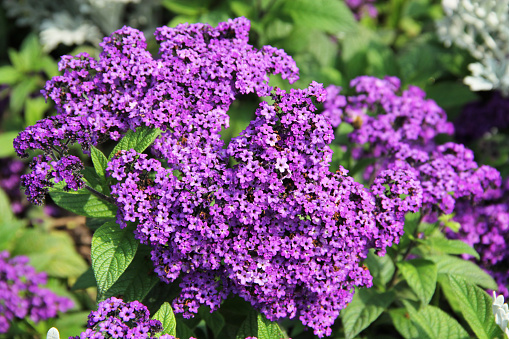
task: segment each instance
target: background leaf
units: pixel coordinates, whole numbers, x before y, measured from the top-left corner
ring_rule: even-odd
[[[496,290],[498,287],[493,278],[472,262],[448,255],[443,255],[439,256],[430,256],[428,259],[432,260],[437,266],[438,274],[452,275],[451,274],[460,276],[484,288],[489,289]]]
[[[461,312],[464,317],[477,337],[481,339],[486,338],[502,338],[503,334],[499,326],[495,323],[495,319],[492,310],[492,306],[493,300],[486,292],[462,278],[454,275],[450,275],[449,278],[450,283],[459,303]]]
[[[453,318],[449,314],[434,306],[428,305],[422,308],[418,311],[406,301],[404,303],[412,321],[415,325],[419,333],[419,338],[442,339],[442,338],[455,339],[465,339],[470,337],[463,327]]]
[[[357,290],[354,295],[352,301],[346,308],[341,311],[341,316],[345,332],[345,338],[353,338],[377,319],[386,308],[391,304],[394,299],[394,294],[390,292],[381,293],[373,289],[362,288]]]
[[[435,291],[437,280],[437,266],[431,261],[423,259],[412,259],[406,261],[400,262],[397,264],[403,276],[412,290],[415,292],[423,304],[428,304],[432,297]]]

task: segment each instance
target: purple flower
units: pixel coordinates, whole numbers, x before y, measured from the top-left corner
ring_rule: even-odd
[[[148,339],[157,338],[157,334],[162,331],[162,326],[160,321],[156,320],[151,320],[148,309],[144,305],[137,301],[129,302],[125,302],[121,299],[112,297],[99,303],[97,311],[92,311],[88,317],[87,329],[79,335],[71,338],[74,339],[97,338],[117,338]],[[164,335],[159,337],[167,339],[175,337]]]
[[[121,152],[108,164],[107,173],[120,181],[112,186],[112,193],[119,206],[117,221],[123,225],[127,219],[138,223],[135,235],[140,241],[151,246],[155,271],[163,281],[171,282],[180,277],[181,294],[173,303],[175,311],[191,318],[203,303],[215,311],[230,293],[240,295],[271,320],[298,316],[305,325],[312,327],[317,335],[327,335],[340,310],[351,300],[354,286],[371,286],[371,275],[359,264],[370,248],[377,248],[382,255],[387,247],[400,239],[405,212],[418,210],[422,199],[422,191],[411,170],[402,168],[388,172],[376,182],[375,195],[352,179],[342,167],[335,174],[328,171],[332,152],[327,145],[333,140],[331,124],[316,109],[314,101],[325,100],[325,92],[319,84],[313,83],[309,88],[288,93],[277,89],[273,95],[274,104],[262,103],[256,113],[256,117],[242,133],[231,141],[226,151],[185,147],[194,139],[192,130],[187,131],[176,145],[165,150],[165,163],[176,164],[166,169],[162,162],[131,150]],[[275,141],[268,144],[265,136],[269,133],[276,136]],[[227,166],[230,156],[238,163],[232,167]],[[386,184],[390,186],[387,191],[379,188]]]
[[[58,312],[64,312],[73,307],[72,301],[65,297],[58,296],[49,290],[39,286],[46,284],[46,273],[37,273],[34,268],[28,265],[28,258],[23,256],[18,256],[9,258],[9,252],[5,251],[0,253],[0,333],[7,333],[12,322],[18,319],[29,317],[32,321],[37,322],[56,317]]]

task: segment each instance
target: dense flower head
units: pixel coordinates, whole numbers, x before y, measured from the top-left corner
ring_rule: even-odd
[[[190,318],[203,303],[215,310],[230,293],[240,295],[271,320],[297,316],[319,336],[330,335],[331,326],[341,310],[351,300],[354,286],[371,286],[371,275],[359,263],[373,246],[383,253],[386,247],[400,239],[405,211],[415,211],[420,207],[422,192],[411,172],[400,168],[377,180],[378,189],[375,195],[353,180],[341,166],[336,173],[330,173],[328,168],[332,153],[328,145],[333,139],[331,124],[317,110],[314,101],[323,102],[327,94],[319,84],[313,83],[306,89],[287,92],[277,89],[272,96],[274,103],[261,102],[255,118],[241,134],[232,140],[224,152],[203,143],[203,148],[193,147],[192,130],[180,135],[180,141],[160,154],[169,168],[163,166],[163,162],[132,150],[119,152],[108,165],[107,172],[118,181],[111,189],[119,207],[117,219],[122,226],[126,221],[137,223],[136,238],[152,247],[152,257],[156,272],[163,281],[170,282],[180,277],[181,295],[173,302],[174,310]],[[229,158],[234,159],[235,165],[227,166]],[[409,194],[406,199],[399,198],[401,194]],[[388,192],[382,188],[383,184],[389,186]]]
[[[156,335],[163,330],[160,320],[150,319],[150,314],[146,306],[137,301],[125,302],[122,299],[111,297],[99,303],[97,311],[93,311],[89,314],[86,331],[77,336],[70,338],[75,339],[83,339],[87,338],[94,339],[121,338],[144,339],[160,338],[165,339],[175,338],[167,334],[160,336]]]
[[[462,203],[457,206],[455,220],[460,223],[461,227],[458,233],[450,231],[447,233],[450,238],[462,240],[473,247],[480,254],[480,265],[492,275],[499,285],[499,292],[509,297],[509,270],[507,266],[509,258],[509,181],[507,178],[502,188],[488,191],[484,196],[483,202],[475,205]]]
[[[284,51],[268,46],[258,50],[248,44],[249,21],[243,17],[222,23],[216,28],[206,24],[182,24],[175,28],[161,27],[155,33],[156,39],[160,44],[159,58],[153,58],[148,50],[142,32],[126,26],[105,38],[101,45],[103,49],[97,60],[84,53],[74,56],[63,56],[58,66],[63,75],[54,77],[46,84],[43,94],[54,102],[58,115],[41,121],[21,132],[13,143],[19,156],[26,157],[30,149],[43,150],[45,157],[37,159],[37,166],[47,168],[38,175],[34,173],[26,177],[23,183],[27,189],[33,180],[35,186],[26,193],[32,202],[41,203],[47,188],[54,182],[47,179],[55,170],[51,164],[67,156],[69,147],[78,142],[86,153],[92,145],[96,145],[107,139],[119,140],[126,131],[142,125],[159,128],[169,132],[162,135],[156,146],[159,151],[164,153],[176,140],[184,144],[183,135],[188,135],[189,145],[194,147],[193,141],[200,150],[210,147],[215,150],[222,147],[218,131],[229,126],[226,112],[236,95],[254,92],[261,97],[270,94],[269,74],[278,74],[292,82],[298,79],[298,69],[294,61]],[[69,190],[82,187],[75,173],[72,177],[67,174],[64,179]],[[185,125],[180,125],[176,122],[185,121]]]
[[[6,333],[9,329],[12,322],[28,317],[33,321],[37,322],[51,318],[56,317],[58,312],[64,312],[73,307],[72,301],[65,297],[61,297],[46,289],[39,286],[46,284],[47,277],[45,273],[37,273],[34,268],[28,265],[29,258],[22,256],[10,257],[8,250],[0,253],[0,333]]]
[[[387,77],[383,79],[367,76],[362,76],[352,80],[351,85],[356,93],[349,96],[341,96],[339,88],[332,86],[328,88],[327,100],[324,105],[324,115],[337,126],[343,121],[352,125],[354,130],[348,135],[354,146],[351,152],[356,159],[373,158],[374,164],[367,167],[366,175],[374,177],[382,170],[396,166],[402,161],[411,166],[406,169],[415,172],[415,177],[421,184],[423,191],[423,205],[429,211],[449,214],[453,212],[456,200],[461,198],[479,200],[487,189],[500,185],[500,174],[493,168],[486,166],[479,167],[474,160],[473,152],[462,145],[450,142],[443,145],[437,145],[434,140],[438,134],[453,134],[453,125],[447,121],[445,112],[432,100],[425,98],[425,93],[417,87],[411,86],[400,93],[400,80],[395,77]]]

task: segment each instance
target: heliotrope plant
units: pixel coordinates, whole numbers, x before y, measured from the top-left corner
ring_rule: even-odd
[[[320,337],[332,334],[331,326],[353,297],[355,287],[372,287],[371,273],[362,263],[371,248],[381,255],[403,235],[405,216],[422,208],[431,213],[449,213],[455,207],[455,199],[474,196],[498,181],[498,172],[474,163],[470,151],[458,144],[433,145],[432,137],[453,127],[443,123],[443,112],[431,102],[424,101],[422,92],[414,87],[402,99],[395,94],[398,89],[397,79],[358,78],[359,92],[366,91],[367,95],[337,100],[342,110],[346,102],[351,108],[334,121],[348,120],[359,129],[351,137],[377,146],[355,151],[358,158],[367,154],[381,158],[372,168],[367,188],[355,181],[341,165],[332,172],[328,171],[333,152],[329,146],[334,137],[332,113],[323,114],[317,107],[329,97],[322,85],[314,82],[307,88],[286,92],[269,86],[269,75],[278,74],[292,82],[299,78],[295,62],[283,51],[266,45],[259,50],[248,44],[249,22],[244,17],[219,24],[217,28],[202,24],[158,28],[155,35],[160,46],[158,59],[149,54],[142,33],[127,26],[104,39],[98,61],[85,54],[63,57],[59,65],[63,75],[55,77],[45,85],[44,95],[55,102],[58,115],[43,120],[22,132],[13,142],[18,155],[27,157],[32,148],[43,152],[32,159],[32,172],[21,179],[29,199],[39,205],[49,191],[57,204],[86,216],[109,218],[96,232],[92,244],[92,265],[101,300],[114,294],[127,295],[129,300],[143,299],[154,285],[151,276],[179,288],[172,307],[186,318],[192,318],[203,304],[215,312],[231,294],[239,296],[264,315],[253,322],[275,327],[276,336],[287,336],[268,321],[296,317]],[[228,109],[236,98],[249,93],[272,99],[261,103],[248,127],[226,145],[219,132],[229,125]],[[387,112],[400,111],[400,118],[387,114],[388,120],[368,133],[360,128],[370,126],[370,118],[361,112],[381,104]],[[90,155],[95,168],[89,168],[69,150],[73,144],[79,144],[85,155]],[[143,250],[148,248],[155,275],[142,274],[144,257]],[[119,141],[107,157],[99,149],[108,145],[105,141]],[[140,287],[132,282],[137,273]]]

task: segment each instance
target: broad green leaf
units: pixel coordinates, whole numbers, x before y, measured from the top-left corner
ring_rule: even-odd
[[[452,339],[465,339],[470,337],[464,328],[453,318],[448,314],[437,307],[429,305],[427,305],[418,311],[409,303],[403,300],[403,301],[412,321],[416,327],[419,333],[418,338],[441,339],[445,338]]]
[[[366,328],[379,317],[382,313],[394,300],[394,294],[391,292],[380,293],[373,289],[357,289],[351,302],[346,308],[341,311],[341,316],[346,338],[353,338]]]
[[[470,283],[463,278],[454,275],[450,275],[449,278],[450,283],[460,305],[460,311],[477,337],[481,339],[485,338],[488,339],[497,337],[502,339],[503,335],[501,330],[494,320],[494,316],[492,313],[492,306],[493,300],[485,291],[475,285]]]
[[[245,320],[240,327],[235,339],[245,339],[246,337],[253,336],[259,339],[274,339],[289,338],[281,329],[277,323],[269,321],[261,314],[253,310],[249,314]]]
[[[379,256],[375,254],[373,250],[370,250],[366,259],[365,263],[368,267],[371,274],[375,282],[383,286],[384,286],[389,282],[393,275],[395,271],[395,266],[389,255]]]
[[[389,311],[389,315],[390,315],[394,325],[398,332],[406,339],[413,339],[418,338],[419,333],[417,329],[410,319],[407,311],[403,308],[399,308],[397,309],[393,309]]]
[[[93,268],[90,266],[82,275],[78,277],[78,278],[72,287],[71,290],[76,290],[85,289],[91,287],[96,287],[97,283],[94,274]]]
[[[127,268],[135,256],[139,241],[135,239],[133,233],[134,225],[129,225],[122,230],[116,223],[111,222],[107,222],[96,231],[93,236],[91,250],[92,265],[97,282],[99,295],[103,295],[118,279]]]
[[[26,126],[30,126],[35,125],[36,122],[44,118],[44,112],[50,107],[42,96],[32,98],[28,98],[25,102],[25,112],[24,110],[25,124]]]
[[[429,238],[424,241],[424,245],[429,246],[432,250],[439,251],[446,254],[454,254],[458,255],[463,254],[467,254],[471,255],[477,259],[479,259],[479,254],[470,246],[464,242],[460,240],[454,240],[443,238]]]
[[[223,329],[225,325],[225,321],[224,317],[220,313],[216,311],[211,313],[209,308],[201,307],[200,306],[199,312],[200,316],[205,320],[207,326],[211,329],[214,334],[215,338],[219,338],[219,335]]]
[[[266,317],[261,314],[257,315],[258,332],[257,339],[276,339],[289,338],[282,330],[276,322],[269,321]]]
[[[344,2],[339,1],[321,0],[295,0],[285,2],[283,8],[283,13],[291,16],[295,24],[301,27],[319,29],[334,34],[341,32],[346,32],[354,30],[357,24],[351,12]]]
[[[10,132],[6,132],[0,133],[0,145],[2,145],[2,147],[0,147],[0,158],[15,156],[15,151],[13,145],[13,141],[19,133],[16,131],[8,131]]]
[[[13,67],[11,66],[4,66],[0,67],[0,84],[4,84],[12,86],[16,83],[22,78],[23,74]]]
[[[104,182],[98,175],[95,170],[91,167],[84,167],[86,168],[82,169],[81,174],[83,174],[83,178],[85,182],[85,184],[92,188],[101,193],[103,193],[103,187],[102,185]]]
[[[30,263],[37,271],[44,271],[51,276],[64,278],[80,276],[87,268],[85,261],[76,251],[74,242],[68,233],[61,231],[49,233],[45,233],[38,229],[25,229],[16,240],[11,252],[12,255],[27,255],[30,259]]]
[[[437,268],[433,261],[422,259],[413,259],[404,261],[397,264],[403,276],[412,290],[416,293],[420,300],[424,304],[428,304],[434,294],[437,282]]]
[[[39,64],[41,59],[42,53],[42,47],[36,34],[32,33],[25,38],[22,43],[19,54],[19,57],[22,61],[25,70],[35,71],[39,70]]]
[[[92,146],[91,149],[91,156],[94,167],[98,176],[104,180],[105,176],[105,173],[108,162],[108,160],[104,154],[98,149],[94,146]]]
[[[159,320],[161,323],[163,328],[161,333],[161,335],[166,334],[173,335],[171,336],[176,336],[176,321],[174,313],[172,308],[168,302],[165,302],[155,314],[154,313],[153,319]]]
[[[57,205],[65,209],[80,215],[88,217],[101,218],[115,218],[117,207],[108,202],[97,197],[84,188],[77,191],[64,192],[54,188],[50,190],[50,196]]]
[[[428,259],[432,260],[437,265],[438,273],[448,275],[454,274],[462,277],[469,281],[487,289],[496,290],[498,287],[493,278],[472,262],[448,255],[439,255],[435,256],[430,256]]]
[[[176,322],[176,337],[179,338],[186,338],[195,337],[195,335],[193,331],[180,319],[177,319]]]
[[[144,126],[137,127],[136,132],[131,130],[126,133],[126,134],[114,148],[107,159],[111,160],[116,153],[121,150],[126,150],[133,149],[139,153],[141,153],[154,142],[154,141],[161,133],[160,129],[151,128]]]
[[[20,113],[29,95],[37,90],[37,78],[33,77],[26,78],[16,85],[14,87],[11,93],[9,104],[9,108],[12,113]]]
[[[159,281],[158,276],[153,271],[153,264],[150,260],[150,249],[148,246],[140,245],[134,258],[128,267],[113,285],[113,286],[106,291],[103,297],[104,299],[118,295],[123,295],[125,300],[133,301],[134,300],[143,300]]]

